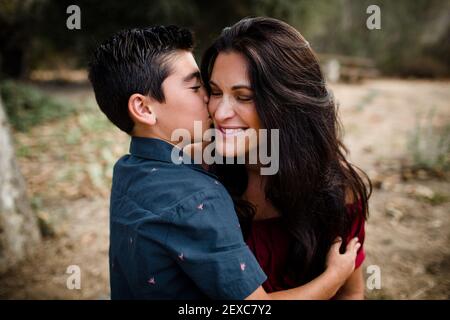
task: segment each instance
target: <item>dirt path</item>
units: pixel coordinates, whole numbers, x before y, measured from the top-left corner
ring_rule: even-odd
[[[437,82],[381,80],[361,85],[336,85],[334,89],[335,95],[341,103],[341,115],[345,130],[345,142],[351,152],[351,159],[370,175],[377,186],[370,201],[370,218],[367,228],[367,258],[364,266],[375,265],[380,267],[382,278],[381,290],[366,291],[369,298],[430,299],[448,299],[450,295],[450,204],[447,199],[450,194],[450,181],[432,179],[425,172],[409,179],[402,178],[402,163],[408,162],[408,138],[415,129],[417,120],[426,121],[430,110],[434,110],[435,114],[434,122],[439,125],[450,122],[450,83]]]
[[[367,297],[386,299],[448,299],[450,295],[450,184],[447,177],[437,179],[424,172],[412,173],[405,170],[410,152],[407,142],[416,124],[416,120],[425,118],[431,109],[435,110],[435,125],[450,124],[450,82],[378,80],[358,85],[337,84],[332,86],[340,107],[341,116],[345,129],[345,141],[351,152],[351,159],[370,175],[376,186],[370,204],[370,218],[367,228],[366,250],[367,258],[364,267],[377,264],[381,271],[381,290],[367,290]],[[69,299],[105,299],[109,298],[108,275],[108,190],[111,177],[111,168],[116,158],[127,151],[127,137],[113,129],[93,106],[92,112],[75,115],[60,121],[39,126],[27,134],[15,133],[20,165],[28,184],[30,197],[37,212],[47,227],[49,235],[38,252],[16,268],[0,277],[0,298]],[[81,104],[94,104],[92,95],[86,87],[67,88],[46,88],[53,93]],[[81,290],[69,290],[66,286],[68,265],[78,265],[81,270]]]

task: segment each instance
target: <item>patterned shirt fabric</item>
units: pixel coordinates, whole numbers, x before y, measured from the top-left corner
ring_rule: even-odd
[[[132,137],[129,154],[119,159],[114,168],[110,207],[110,248],[109,252],[111,299],[244,299],[252,293],[266,280],[266,276],[248,247],[244,241],[232,200],[225,189],[215,176],[203,169],[200,165],[187,163],[175,164],[171,158],[173,150],[186,159],[181,150],[162,140],[149,138]]]

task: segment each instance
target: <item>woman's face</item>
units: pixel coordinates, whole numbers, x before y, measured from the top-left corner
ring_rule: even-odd
[[[258,143],[257,136],[261,127],[260,120],[255,108],[254,95],[247,72],[247,62],[242,54],[234,52],[219,53],[214,64],[210,80],[211,92],[208,107],[216,129],[216,151],[221,155],[227,157],[234,157],[246,155],[250,150],[255,150]]]

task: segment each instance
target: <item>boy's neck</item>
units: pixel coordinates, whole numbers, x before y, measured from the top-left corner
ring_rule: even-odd
[[[153,132],[154,131],[144,130],[139,127],[135,127],[132,133],[131,134],[132,137],[151,138],[161,140],[166,142],[174,146],[176,146],[178,142],[176,142],[172,141],[165,136],[165,135]]]
[[[136,130],[130,135],[133,137],[149,138],[161,140],[166,142],[178,148],[180,148],[179,141],[170,141],[170,140],[147,131],[140,131]],[[183,152],[190,156],[194,160],[194,153],[199,152],[203,155],[203,150],[209,142],[199,142],[195,143],[188,144],[182,148]],[[204,170],[209,170],[209,166],[204,161],[202,156],[200,165],[202,166]]]

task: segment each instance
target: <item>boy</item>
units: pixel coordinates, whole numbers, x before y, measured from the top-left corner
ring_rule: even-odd
[[[172,150],[179,141],[171,141],[172,132],[179,128],[187,129],[194,138],[194,121],[201,121],[203,130],[210,128],[210,121],[207,109],[207,96],[201,84],[200,74],[192,54],[193,40],[190,31],[174,26],[126,30],[116,34],[97,49],[90,65],[89,75],[99,107],[116,126],[131,135],[130,155],[123,156],[116,164],[114,168],[110,207],[110,279],[112,299],[199,299],[203,298],[222,299],[292,299],[304,297],[306,290],[318,289],[331,297],[345,280],[347,273],[342,266],[350,266],[354,258],[334,252],[332,261],[337,261],[340,267],[331,272],[326,272],[306,286],[268,295],[260,285],[267,279],[249,248],[244,242],[232,201],[225,189],[212,174],[195,164],[174,164],[171,159]],[[351,251],[356,247],[356,242],[352,242]]]

